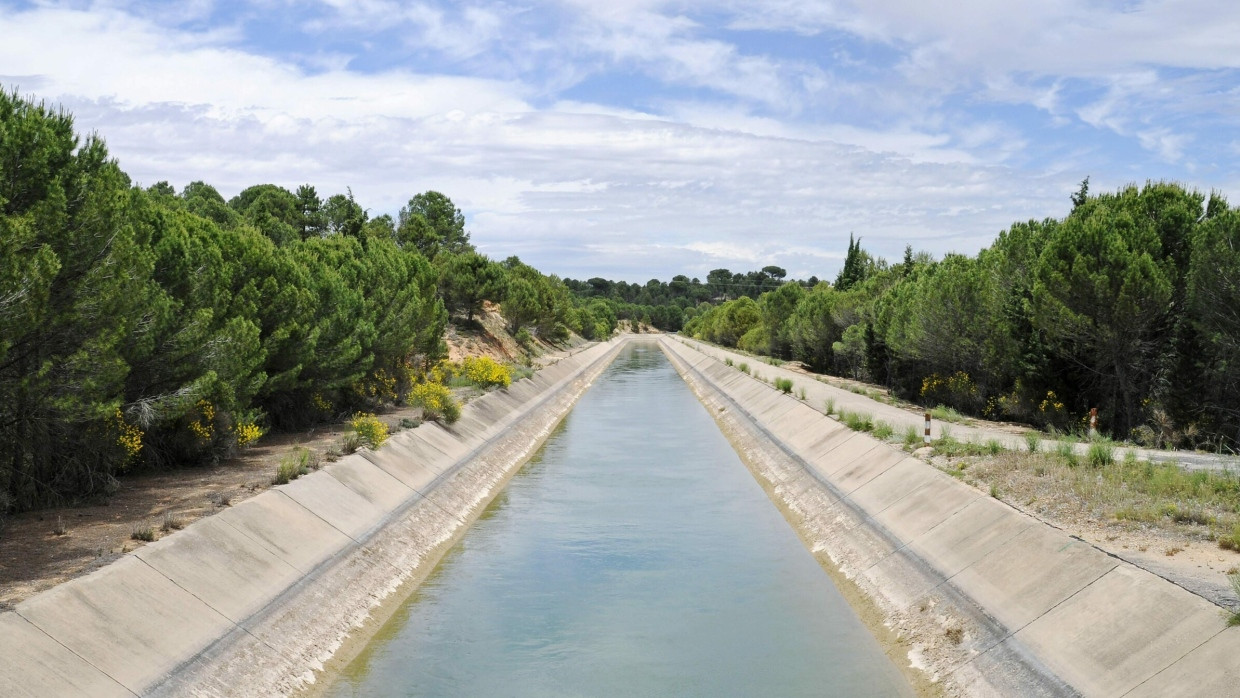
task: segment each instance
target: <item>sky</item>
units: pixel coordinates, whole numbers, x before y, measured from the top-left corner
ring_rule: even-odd
[[[1064,216],[1083,177],[1094,193],[1159,179],[1240,197],[1240,4],[1227,0],[953,0],[593,0],[418,2],[390,0],[168,0],[49,2],[0,1],[0,87],[68,108],[81,132],[97,132],[137,184],[209,182],[228,199],[252,184],[313,185],[323,197],[350,190],[371,215],[394,214],[416,192],[443,191],[463,210],[475,246],[494,258],[516,255],[546,273],[581,279],[597,276],[634,282],[779,265],[795,278],[835,278],[852,234],[873,254],[899,262],[906,245],[933,253],[975,253],[1015,221]]]

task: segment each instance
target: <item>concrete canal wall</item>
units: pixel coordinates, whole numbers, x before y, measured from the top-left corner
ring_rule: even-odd
[[[304,686],[379,603],[414,579],[424,576],[535,450],[615,355],[624,339],[587,348],[503,390],[494,391],[467,404],[458,422],[446,428],[432,422],[395,435],[378,451],[363,450],[309,475],[273,489],[139,549],[105,568],[37,595],[0,616],[0,696],[15,696],[282,695]]]
[[[908,642],[907,658],[953,695],[1240,696],[1240,628],[1227,628],[1225,611],[1195,594],[1121,560],[983,494],[894,447],[848,428],[811,406],[700,351],[678,337],[661,339],[663,348],[817,555],[824,556],[877,606],[888,625]]]

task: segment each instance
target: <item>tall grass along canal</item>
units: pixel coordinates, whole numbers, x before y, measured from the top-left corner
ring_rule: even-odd
[[[326,691],[329,696],[820,696],[908,696],[912,691],[754,480],[711,419],[654,343],[631,343],[585,395],[543,450],[515,479],[427,581]]]

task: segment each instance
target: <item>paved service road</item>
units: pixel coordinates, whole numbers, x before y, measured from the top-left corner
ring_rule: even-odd
[[[773,382],[776,377],[791,379],[794,383],[793,394],[804,389],[806,403],[824,411],[827,399],[833,400],[837,410],[867,413],[892,425],[899,434],[912,425],[921,434],[924,427],[924,413],[884,403],[814,379],[814,375],[767,364],[764,358],[725,349],[699,341],[676,336],[676,340],[720,361],[731,358],[734,364],[747,363],[751,374]],[[953,437],[961,441],[985,442],[995,439],[1011,450],[1022,450],[1027,448],[1024,436],[1028,429],[1017,427],[1002,427],[971,418],[973,425],[945,423],[938,420],[932,422],[931,435],[938,439],[945,424]],[[1184,451],[1171,451],[1122,446],[1116,446],[1119,452],[1133,451],[1139,459],[1157,462],[1175,462],[1189,470],[1231,470],[1240,472],[1240,457]],[[1076,453],[1085,454],[1088,448],[1087,443],[1075,443]],[[1053,440],[1043,435],[1044,441]]]

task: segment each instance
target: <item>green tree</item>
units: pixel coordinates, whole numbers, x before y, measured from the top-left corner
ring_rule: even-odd
[[[1115,195],[1095,198],[1076,208],[1045,244],[1036,271],[1033,292],[1035,325],[1053,344],[1053,349],[1078,370],[1078,376],[1086,388],[1085,399],[1104,410],[1119,434],[1125,434],[1141,421],[1142,400],[1150,395],[1161,342],[1160,331],[1166,326],[1169,306],[1174,292],[1173,268],[1164,259],[1158,231],[1151,220],[1134,215]]]
[[[413,196],[399,212],[397,236],[402,245],[413,245],[429,259],[433,259],[441,250],[450,254],[459,254],[473,249],[469,241],[469,234],[464,230],[465,222],[464,215],[447,196],[435,191],[429,191]]]
[[[439,288],[449,312],[465,311],[467,322],[472,322],[475,314],[481,311],[483,300],[501,300],[505,293],[506,272],[501,265],[476,252],[469,252],[448,256],[442,265],[439,277]]]
[[[103,142],[91,136],[79,143],[70,116],[24,100],[12,93],[0,92],[0,250],[0,398],[0,487],[19,508],[77,495],[103,492],[114,486],[113,476],[133,456],[118,441],[118,429],[124,420],[123,385],[128,369],[122,352],[130,333],[141,332],[152,264],[141,232],[126,219],[137,193],[109,155]]]

